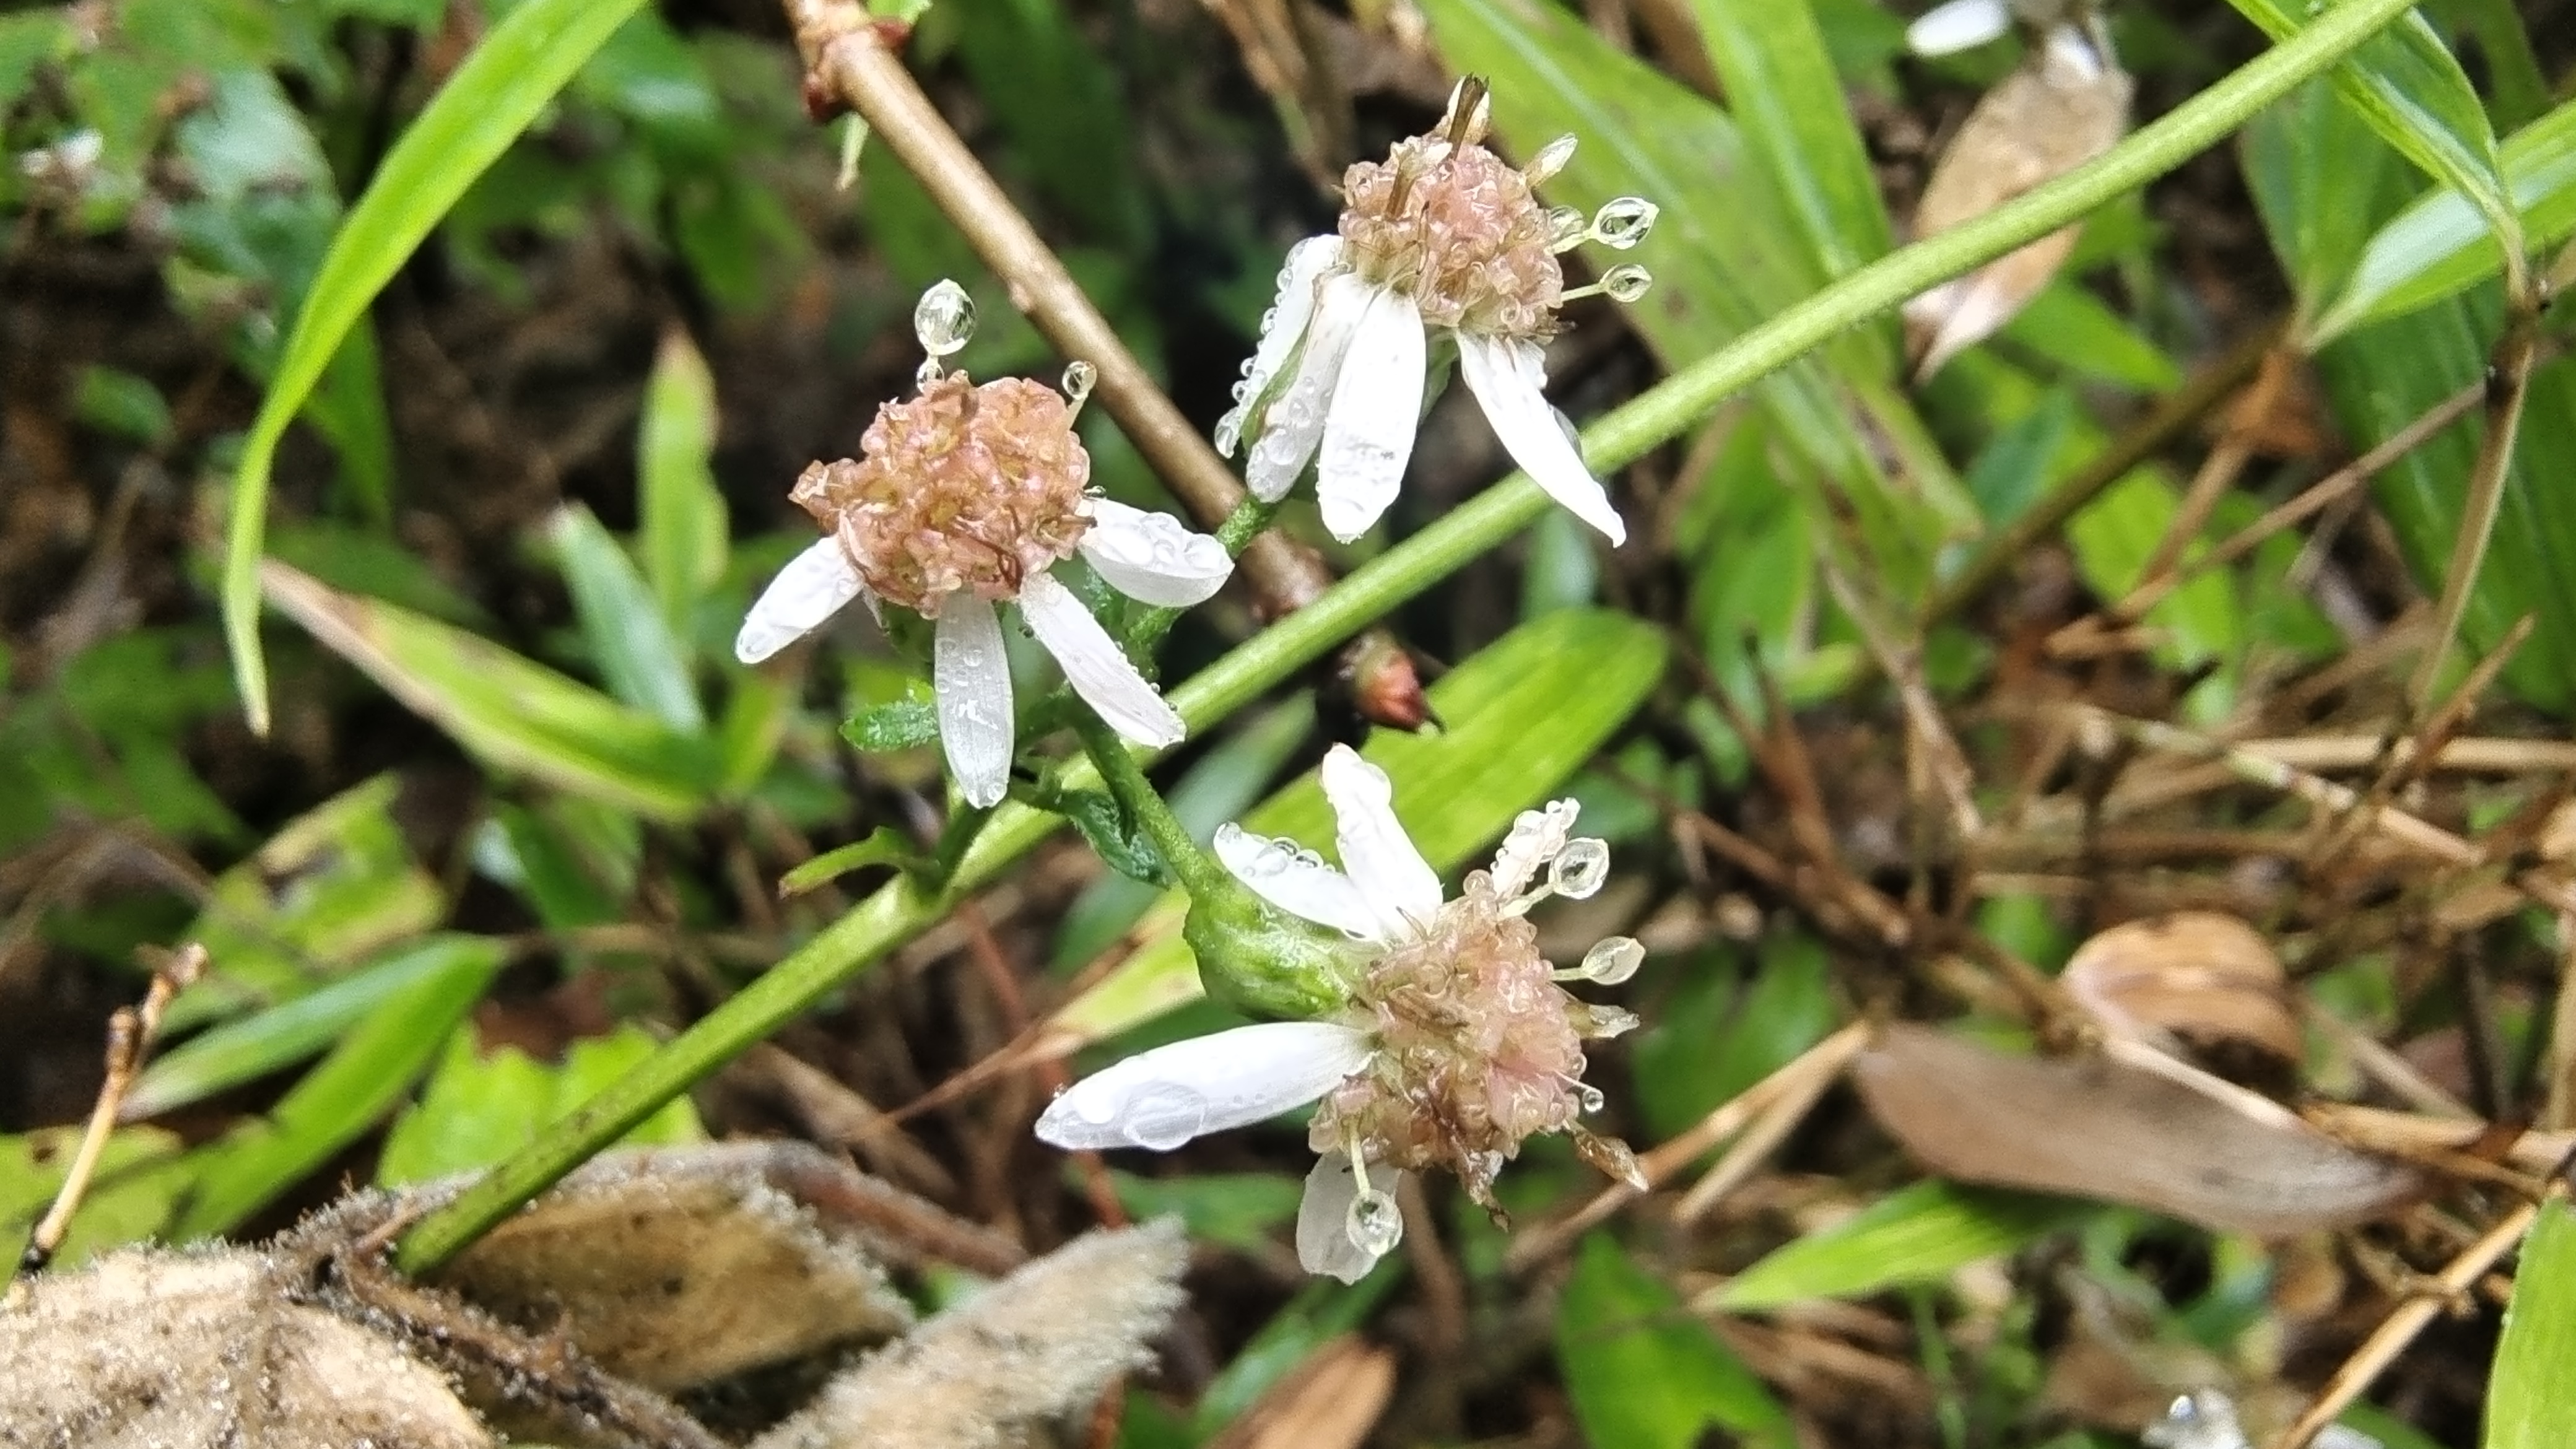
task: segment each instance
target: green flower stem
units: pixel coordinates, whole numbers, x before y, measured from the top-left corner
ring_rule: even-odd
[[[1682,434],[1726,398],[1838,333],[1895,307],[1909,296],[2013,251],[2164,173],[2218,141],[2303,80],[2322,72],[2410,8],[2413,0],[2344,0],[2303,29],[2086,166],[1973,221],[1885,257],[1804,301],[1601,419],[1585,436],[1585,455],[1596,469],[1611,470]],[[900,883],[881,888],[732,998],[411,1229],[396,1250],[400,1268],[418,1274],[446,1261],[503,1217],[696,1083],[942,918],[960,898],[992,880],[1057,826],[1057,817],[1014,804],[998,810],[943,890],[921,894]],[[1316,601],[1290,614],[1172,693],[1183,719],[1202,730],[1234,713],[1340,642],[1531,523],[1547,501],[1525,477],[1515,475],[1356,571]]]

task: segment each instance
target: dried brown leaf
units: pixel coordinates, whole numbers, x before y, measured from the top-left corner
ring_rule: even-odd
[[[271,1449],[489,1449],[494,1441],[440,1372],[381,1336],[285,1295],[271,1260],[245,1251],[181,1254],[142,1248],[113,1254],[76,1273],[38,1278],[23,1306],[0,1315],[0,1445],[71,1449],[224,1449],[242,1444]]]
[[[1111,1379],[1150,1361],[1149,1344],[1182,1300],[1178,1279],[1186,1260],[1186,1241],[1176,1220],[1164,1220],[1141,1228],[1090,1234],[1023,1268],[836,1379],[810,1405],[754,1442],[753,1449],[998,1449],[1026,1427],[1085,1408]]]
[[[2172,1046],[2175,1036],[2196,1044],[2230,1043],[2254,1049],[2282,1064],[2298,1061],[2303,1045],[2299,1024],[2286,997],[2286,973],[2268,941],[2239,918],[2218,912],[2184,911],[2116,926],[2095,935],[2078,950],[2060,978],[2068,993],[2109,1032],[2153,1045]]]
[[[1257,1400],[1210,1445],[1208,1449],[1359,1449],[1385,1410],[1395,1388],[1396,1361],[1393,1353],[1350,1334],[1323,1343],[1300,1367]]]
[[[2149,1049],[2112,1042],[2102,1052],[2052,1059],[2003,1055],[1929,1028],[1902,1024],[1889,1027],[1854,1066],[1862,1097],[1877,1120],[1926,1168],[1957,1179],[2141,1205],[2216,1230],[2280,1237],[2364,1221],[2410,1201],[2424,1190],[2423,1176],[2412,1168],[2338,1144],[2277,1105]]]

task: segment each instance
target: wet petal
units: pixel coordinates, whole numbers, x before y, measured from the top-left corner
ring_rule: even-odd
[[[1040,571],[1026,577],[1018,601],[1023,619],[1042,645],[1058,660],[1075,692],[1124,737],[1156,748],[1179,742],[1186,735],[1183,722],[1085,606],[1052,575]]]
[[[1306,337],[1316,308],[1323,273],[1341,261],[1343,243],[1338,235],[1329,234],[1303,240],[1290,249],[1278,279],[1278,292],[1273,306],[1263,317],[1257,348],[1235,390],[1235,406],[1218,422],[1214,437],[1219,454],[1232,457],[1243,429],[1280,381],[1279,375]]]
[[[837,539],[826,536],[785,565],[750,608],[734,644],[737,658],[747,665],[760,663],[816,628],[866,590]]]
[[[1297,1220],[1296,1239],[1300,1263],[1310,1272],[1353,1284],[1375,1266],[1379,1256],[1355,1241],[1349,1231],[1350,1210],[1358,1194],[1358,1179],[1349,1156],[1337,1151],[1321,1155],[1306,1181]],[[1369,1185],[1379,1192],[1392,1194],[1401,1179],[1400,1170],[1374,1162],[1367,1167]]]
[[[1119,1062],[1074,1084],[1050,1104],[1036,1124],[1037,1135],[1048,1144],[1070,1150],[1134,1147],[1167,1152],[1200,1135],[1248,1125],[1315,1101],[1367,1062],[1370,1049],[1365,1035],[1351,1028],[1325,1022],[1275,1022],[1235,1028],[1149,1050]]]
[[[1350,273],[1328,273],[1319,288],[1314,318],[1287,393],[1264,414],[1262,431],[1247,457],[1245,475],[1248,491],[1267,503],[1285,497],[1323,437],[1330,404],[1352,339],[1376,289]]]
[[[1231,873],[1270,903],[1305,920],[1332,927],[1366,940],[1379,937],[1381,924],[1359,887],[1348,877],[1291,841],[1257,836],[1230,822],[1218,828],[1212,842],[1214,853]]]
[[[1940,56],[1972,48],[2000,38],[2009,30],[2012,16],[2008,0],[1950,0],[1917,18],[1906,30],[1907,48],[1919,56]]]
[[[967,802],[979,807],[997,805],[1006,791],[1014,746],[1014,712],[1009,661],[993,605],[962,588],[943,601],[934,627],[933,678],[942,743],[951,770]]]
[[[1377,289],[1361,318],[1335,383],[1321,441],[1317,485],[1322,521],[1329,532],[1346,543],[1356,539],[1381,517],[1395,498],[1414,443],[1425,386],[1428,347],[1418,308],[1409,296],[1391,289]]]
[[[1625,526],[1600,483],[1593,477],[1544,394],[1544,353],[1530,341],[1481,337],[1463,333],[1458,336],[1461,374],[1511,458],[1552,498],[1617,545],[1625,542]]]
[[[1391,809],[1391,784],[1384,772],[1344,745],[1336,745],[1328,752],[1319,771],[1322,788],[1337,820],[1337,847],[1345,873],[1353,881],[1379,921],[1379,939],[1402,939],[1416,934],[1436,916],[1443,900],[1439,881]]]
[[[1202,602],[1218,591],[1233,570],[1233,560],[1213,536],[1194,532],[1172,515],[1138,509],[1106,498],[1088,500],[1092,525],[1078,545],[1085,560],[1111,585],[1128,596],[1157,606],[1186,607]]]

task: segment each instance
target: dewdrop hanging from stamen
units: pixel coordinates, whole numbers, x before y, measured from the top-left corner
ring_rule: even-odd
[[[1572,208],[1542,206],[1533,189],[1561,172],[1576,153],[1571,135],[1552,140],[1517,171],[1484,145],[1492,101],[1482,81],[1461,80],[1437,128],[1396,143],[1384,161],[1353,164],[1344,177],[1345,206],[1333,235],[1301,241],[1281,271],[1277,299],[1215,439],[1224,454],[1249,437],[1246,486],[1265,502],[1282,498],[1312,459],[1323,523],[1338,538],[1353,540],[1376,523],[1393,501],[1412,449],[1429,365],[1428,334],[1436,332],[1457,344],[1460,374],[1510,455],[1548,495],[1618,544],[1626,527],[1545,396],[1544,342],[1558,330],[1558,310],[1567,300],[1599,294],[1631,302],[1651,281],[1642,266],[1614,267],[1592,286],[1568,291],[1558,255],[1588,241],[1625,251],[1649,235],[1658,208],[1640,197],[1615,198],[1588,219]]]

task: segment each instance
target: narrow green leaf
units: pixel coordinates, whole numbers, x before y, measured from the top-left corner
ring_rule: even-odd
[[[585,507],[575,502],[558,510],[549,529],[592,658],[614,697],[650,713],[680,732],[703,733],[706,722],[682,647],[625,550]]]
[[[525,773],[590,798],[674,821],[689,819],[710,800],[720,763],[712,740],[686,734],[480,637],[372,599],[337,593],[273,560],[261,569],[271,598],[331,649],[362,669],[391,694],[499,770]]]
[[[176,1242],[218,1235],[230,1230],[372,1128],[412,1086],[497,973],[505,956],[498,943],[487,942],[481,951],[464,953],[383,1002],[260,1121],[239,1129],[191,1155],[202,1164],[195,1190],[170,1232]]]
[[[1554,611],[1520,627],[1460,665],[1430,690],[1431,704],[1448,727],[1434,737],[1380,733],[1363,752],[1393,780],[1395,810],[1434,868],[1448,870],[1503,833],[1519,811],[1536,805],[1576,769],[1636,710],[1663,675],[1667,647],[1661,632],[1623,613],[1587,609]],[[1068,1044],[1102,1041],[1200,996],[1194,958],[1178,935],[1187,900],[1175,892],[1164,897],[1139,927],[1147,943],[1106,979],[1062,1010],[1053,1024]],[[1333,840],[1333,818],[1311,774],[1273,796],[1243,819],[1247,830],[1322,845]]]
[[[1589,1443],[1626,1449],[1696,1449],[1710,1428],[1722,1429],[1754,1449],[1791,1449],[1798,1442],[1790,1416],[1745,1365],[1703,1324],[1688,1315],[1672,1288],[1629,1258],[1609,1236],[1596,1233],[1584,1239],[1556,1318],[1556,1350],[1575,1418]]]
[[[2576,1359],[2576,1219],[2563,1196],[2545,1202],[2523,1246],[2495,1360],[2482,1443],[2485,1449],[2556,1449],[2567,1442],[2569,1425],[2576,1424],[2576,1380],[2567,1370]]]
[[[325,1049],[349,1026],[424,977],[455,969],[460,960],[479,959],[493,944],[476,936],[438,936],[405,946],[329,985],[234,1021],[218,1025],[156,1058],[137,1082],[122,1111],[126,1120],[142,1120],[191,1104],[304,1061]]]
[[[1695,0],[1693,7],[1709,55],[1726,92],[1732,116],[1790,210],[1826,277],[1840,276],[1892,250],[1894,235],[1875,174],[1809,0]]]
[[[1738,1312],[1774,1308],[1811,1299],[1860,1297],[1898,1286],[1938,1281],[1967,1264],[2014,1251],[2073,1223],[2092,1209],[2083,1204],[2029,1194],[1962,1186],[1932,1178],[1910,1186],[1837,1225],[1782,1246],[1727,1283],[1716,1301],[1721,1309]]]
[[[270,471],[277,444],[372,301],[464,191],[499,157],[608,35],[642,5],[642,0],[526,0],[491,28],[392,149],[333,240],[289,335],[278,368],[244,445],[233,487],[222,593],[226,628],[245,711],[255,732],[265,735],[269,719],[265,660],[258,635],[262,546]]]
[[[2383,139],[2438,182],[2467,198],[2503,245],[2518,254],[2524,245],[2504,180],[2494,132],[2474,88],[2456,58],[2420,13],[2411,12],[2367,41],[2331,73],[2338,91]],[[2327,6],[2310,3],[2303,14],[2285,0],[2231,0],[2237,9],[2279,41],[2296,33]]]
[[[674,328],[665,334],[644,394],[638,443],[639,529],[643,570],[660,605],[663,620],[684,643],[692,636],[691,619],[700,601],[723,577],[728,555],[727,514],[709,462],[717,439],[716,392],[705,362],[685,332]]]
[[[2450,296],[2497,274],[2504,259],[2487,224],[2456,192],[2438,189],[2419,198],[2371,237],[2349,282],[2330,310],[2309,329],[2308,346],[2312,350],[2356,327],[2398,316]],[[2576,102],[2571,100],[2506,139],[2501,161],[2528,245],[2545,248],[2576,232]]]
[[[2290,280],[2301,319],[2314,320],[2349,279],[2374,229],[2384,220],[2383,198],[2390,189],[2408,180],[2396,154],[2351,106],[2342,103],[2327,79],[2306,82],[2256,118],[2245,130],[2242,146],[2244,172],[2259,216]]]
[[[2069,373],[2147,393],[2169,392],[2183,384],[2182,369],[2170,356],[2084,286],[2062,276],[2041,291],[1997,336],[2066,369]]]
[[[784,874],[777,889],[782,897],[803,893],[851,871],[873,866],[891,866],[908,869],[930,864],[912,840],[893,826],[882,826],[863,839],[817,855]]]
[[[1111,796],[1100,790],[1063,791],[1043,803],[1066,817],[1107,866],[1124,877],[1154,886],[1169,886],[1175,882],[1167,863]]]

